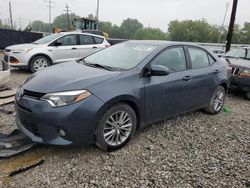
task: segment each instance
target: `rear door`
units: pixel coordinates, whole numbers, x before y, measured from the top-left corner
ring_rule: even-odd
[[[213,93],[215,90],[217,85],[216,78],[220,71],[214,65],[215,60],[214,59],[208,52],[201,48],[195,47],[187,47],[187,49],[189,60],[191,64],[192,70],[192,80],[191,91],[191,95],[193,99],[191,105],[192,103],[192,108],[197,109],[197,108],[207,106],[207,105],[211,98]]]
[[[82,58],[88,56],[88,55],[97,51],[103,48],[104,47],[100,44],[96,42],[101,42],[99,41],[101,40],[97,41],[94,39],[98,37],[95,37],[91,36],[91,35],[80,34],[78,35],[79,37],[79,44],[78,48],[79,52],[79,58]]]
[[[66,35],[60,38],[54,42],[53,43],[49,48],[49,50],[52,54],[52,58],[54,63],[58,63],[72,60],[77,59],[79,55],[79,53],[77,49],[77,39],[76,34],[69,34],[71,35]],[[59,44],[61,45],[58,45]]]
[[[163,76],[157,76],[145,77],[145,112],[146,122],[150,122],[167,117],[178,114],[188,111],[190,104],[190,88],[191,70],[188,69],[186,58],[183,46],[177,46],[175,47],[169,48],[160,53],[151,63],[152,64],[165,66],[172,71],[169,75]]]

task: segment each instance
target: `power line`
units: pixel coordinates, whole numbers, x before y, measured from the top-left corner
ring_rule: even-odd
[[[97,0],[97,7],[96,16],[97,28],[98,31],[99,27],[98,29],[99,26],[99,7],[100,3],[99,5],[99,0]]]
[[[51,9],[55,7],[51,5],[56,3],[50,0],[43,0],[47,3],[47,7],[49,8],[49,20],[50,28],[50,32],[52,32],[52,25],[51,22],[52,24],[51,19]]]
[[[67,15],[67,18],[68,30],[70,30],[70,25],[69,12],[70,12],[68,4],[66,2],[66,10],[65,11]]]
[[[218,41],[218,43],[220,43],[223,31],[225,23],[225,21],[228,10],[230,4],[228,2],[226,5],[226,9],[225,13],[222,24],[220,33]]]
[[[12,30],[13,28],[13,22],[12,13],[11,2],[9,2],[9,8],[10,20],[10,24]]]

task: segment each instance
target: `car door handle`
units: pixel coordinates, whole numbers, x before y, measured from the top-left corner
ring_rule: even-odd
[[[91,47],[95,49],[98,47],[94,46],[95,47]]]
[[[214,70],[213,73],[216,74],[220,73],[220,70]]]
[[[77,48],[73,47],[72,50],[77,50]]]
[[[190,81],[192,78],[192,76],[184,76],[183,79],[185,81]]]

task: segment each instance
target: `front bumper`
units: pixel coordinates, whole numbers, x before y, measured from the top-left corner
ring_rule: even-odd
[[[230,88],[233,89],[239,89],[243,91],[250,92],[250,78],[246,78],[237,76],[232,76],[230,82]]]
[[[69,145],[73,144],[78,145],[88,145],[94,143],[95,128],[97,123],[97,113],[99,109],[103,106],[103,102],[93,95],[78,103],[62,107],[56,108],[52,108],[47,102],[36,99],[31,98],[24,96],[15,103],[16,113],[17,111],[17,116],[16,120],[18,128],[25,134],[35,142],[47,144],[58,145]],[[63,130],[67,135],[62,136],[59,130]]]
[[[10,63],[8,64],[12,67],[27,67],[28,65],[28,64],[30,57],[28,53],[18,53],[8,52],[4,52],[4,61]]]

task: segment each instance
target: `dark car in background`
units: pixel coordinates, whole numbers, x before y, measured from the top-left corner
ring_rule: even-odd
[[[201,47],[183,43],[160,41],[130,41],[118,44],[89,56],[81,60],[54,66],[30,76],[19,89],[16,95],[17,124],[21,131],[36,142],[58,145],[69,145],[73,144],[84,145],[94,143],[102,149],[108,151],[117,149],[125,145],[131,138],[137,130],[146,125],[156,121],[199,109],[203,109],[210,114],[216,114],[220,112],[223,106],[226,92],[228,87],[228,64],[222,62],[209,51]]]
[[[234,49],[226,53],[224,56],[229,64],[231,70],[232,76],[231,74],[230,88],[233,90],[240,90],[245,92],[246,94],[247,99],[250,99],[250,47],[241,47],[243,48]]]

